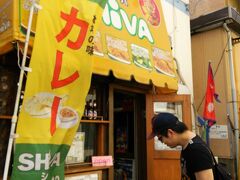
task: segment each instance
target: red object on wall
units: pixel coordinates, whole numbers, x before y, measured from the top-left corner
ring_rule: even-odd
[[[215,92],[215,87],[213,75],[211,65],[211,63],[209,63],[208,68],[208,76],[207,87],[206,91],[205,102],[203,118],[207,121],[208,121],[208,125],[211,126],[216,122],[215,110],[214,101],[214,97],[216,101],[220,102],[218,98],[218,96]]]

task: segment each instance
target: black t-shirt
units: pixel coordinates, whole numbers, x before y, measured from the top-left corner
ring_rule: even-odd
[[[181,159],[182,175],[182,179],[186,179],[186,177],[188,177],[192,180],[194,180],[196,179],[194,173],[197,172],[208,169],[212,169],[213,168],[213,164],[212,157],[209,151],[206,146],[205,142],[198,136],[197,135],[191,140],[190,140],[187,146],[181,153]]]

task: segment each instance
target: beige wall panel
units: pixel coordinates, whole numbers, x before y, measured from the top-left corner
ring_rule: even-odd
[[[230,6],[231,6],[238,9],[239,12],[239,1],[237,0],[224,0],[227,1],[229,7]]]
[[[196,107],[197,109],[200,104],[205,93],[205,85],[203,85],[203,82],[199,82],[206,78],[206,74],[207,70],[206,64],[204,56],[204,49],[202,49],[204,46],[204,40],[202,35],[200,34],[199,34],[197,35],[192,36],[192,57],[193,63],[192,61],[193,71],[193,79],[194,99]]]
[[[190,0],[189,2],[190,18],[193,19],[197,18],[204,15],[208,14],[223,8],[227,6],[230,6],[239,10],[239,4],[238,0]]]
[[[213,30],[198,34],[192,36],[192,48],[193,70],[193,75],[194,97],[195,104],[198,111],[199,115],[203,115],[204,100],[204,96],[206,91],[208,63],[211,59],[213,73],[215,73],[217,68],[218,68],[217,72],[214,78],[215,82],[215,86],[216,92],[220,95],[221,103],[215,103],[215,110],[216,114],[217,124],[222,125],[227,125],[227,104],[229,99],[228,96],[228,89],[229,83],[226,66],[228,59],[227,60],[226,46],[227,48],[226,34],[223,28]],[[230,157],[230,144],[231,140],[227,140],[211,139],[211,147],[213,150],[215,155],[222,157]]]
[[[193,19],[194,19],[200,16],[205,15],[220,9],[224,8],[226,5],[226,4],[225,0],[190,0],[189,2],[190,18]]]

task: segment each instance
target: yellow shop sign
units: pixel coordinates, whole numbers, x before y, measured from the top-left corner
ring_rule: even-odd
[[[108,75],[110,70],[112,71],[115,77],[126,80],[130,80],[132,76],[138,82],[148,84],[151,82],[157,86],[162,87],[166,87],[172,90],[177,90],[177,85],[176,68],[173,59],[169,40],[161,6],[161,2],[153,0],[138,0],[124,1],[110,0],[107,4],[103,12],[102,23],[94,39],[94,67],[93,72],[97,74]]]
[[[122,10],[116,1],[108,1],[110,2],[106,5],[105,10],[103,16],[103,21],[106,26],[111,26],[115,28],[116,29],[121,30],[123,29],[123,25],[125,25],[126,29],[131,36],[138,36],[140,39],[147,38],[150,43],[154,43],[153,38],[151,34],[150,30],[147,23],[144,19],[140,18],[133,14],[132,17],[129,18],[127,13],[123,8]]]
[[[115,77],[120,79],[129,80],[133,77],[138,82],[146,84],[152,83],[160,87],[166,87],[172,90],[177,90],[176,68],[172,57],[170,44],[167,32],[162,9],[161,1],[151,0],[109,0],[103,13],[101,26],[94,39],[95,42],[94,47],[90,46],[88,48],[88,52],[95,54],[93,65],[93,71],[95,74],[108,75],[111,70]],[[0,11],[0,38],[4,40],[0,42],[0,54],[7,52],[12,46],[12,41],[19,40],[20,42],[24,42],[25,35],[31,1],[32,0],[25,0],[20,3],[16,0],[12,1],[4,0],[0,2],[1,7]],[[34,36],[37,12],[35,12],[33,18],[32,37]],[[30,38],[30,46],[31,46],[34,38]],[[4,14],[8,14],[8,16],[4,16]]]

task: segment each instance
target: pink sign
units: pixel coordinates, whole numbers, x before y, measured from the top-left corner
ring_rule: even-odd
[[[112,156],[92,156],[92,166],[111,166],[113,165],[113,161]]]

